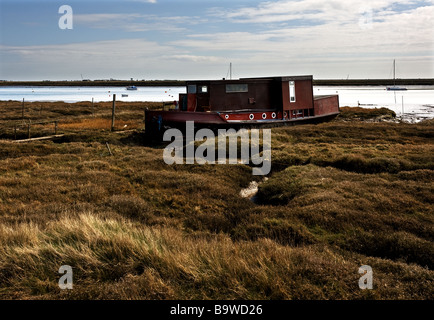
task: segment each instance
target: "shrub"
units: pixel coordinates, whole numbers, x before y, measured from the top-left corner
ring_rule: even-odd
[[[240,225],[235,231],[236,238],[246,240],[255,240],[263,238],[268,238],[282,245],[297,246],[312,244],[316,242],[315,237],[309,232],[305,226],[298,223],[292,223],[286,219],[266,218],[259,222]]]
[[[109,201],[109,205],[118,213],[123,216],[127,218],[138,220],[145,222],[149,220],[152,216],[153,211],[150,205],[142,199],[136,196],[124,195],[113,195]]]
[[[369,119],[373,119],[381,117],[384,118],[396,118],[396,113],[393,111],[384,107],[380,108],[372,108],[350,107],[341,107],[340,109],[341,113],[339,115],[340,118],[348,119],[352,119],[356,118],[365,120]]]
[[[367,159],[360,155],[347,155],[339,157],[335,160],[327,161],[313,161],[320,165],[327,165],[343,170],[360,173],[379,173],[383,172],[396,173],[401,170],[401,165],[399,161],[395,159],[391,158],[387,158],[381,157],[371,159]]]
[[[368,256],[372,256],[401,261],[408,263],[416,263],[423,267],[428,267],[431,271],[434,267],[434,247],[431,242],[419,238],[411,234],[404,232],[397,232],[390,234],[385,233],[381,234],[375,234],[360,230],[347,240],[344,247],[349,250],[358,252]]]
[[[299,180],[295,177],[294,173],[287,169],[274,175],[268,180],[259,186],[258,191],[256,198],[257,203],[262,204],[281,205],[285,205],[297,196],[302,193],[302,186]]]

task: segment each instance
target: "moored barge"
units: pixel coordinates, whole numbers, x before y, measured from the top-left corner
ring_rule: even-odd
[[[187,81],[187,93],[180,94],[173,110],[146,110],[145,115],[146,133],[157,133],[169,127],[185,127],[186,121],[194,121],[196,127],[208,127],[212,128],[229,127],[249,127],[322,122],[332,119],[339,114],[339,104],[338,95],[313,96],[313,76],[287,76],[283,77],[245,78],[234,80],[209,80]]]

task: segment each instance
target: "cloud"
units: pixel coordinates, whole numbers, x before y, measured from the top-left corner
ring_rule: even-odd
[[[113,21],[130,21],[141,17],[144,15],[136,14],[123,14],[103,13],[99,13],[97,14],[75,14],[74,17],[75,22],[91,25],[106,25]]]
[[[367,20],[369,27],[364,26],[364,17],[360,15],[360,7],[353,5],[358,2],[361,6],[364,1],[349,1],[351,5],[344,1],[330,1],[320,10],[317,4],[325,2],[317,0],[307,0],[303,1],[287,1],[267,2],[253,8],[246,8],[230,11],[226,15],[229,20],[234,19],[238,22],[254,21],[269,22],[281,22],[284,16],[288,19],[306,17],[311,18],[313,14],[321,18],[321,23],[300,26],[296,25],[273,25],[260,31],[252,27],[254,31],[214,33],[201,33],[191,34],[183,39],[172,42],[173,45],[200,50],[262,53],[266,52],[291,56],[303,56],[330,55],[341,56],[351,54],[357,56],[389,53],[401,55],[407,53],[413,54],[419,52],[430,50],[433,45],[433,37],[432,18],[434,14],[434,6],[423,6],[399,12],[390,10],[386,11],[377,11],[381,8],[386,8],[397,1],[388,0],[366,1],[373,7],[372,20]],[[347,15],[338,15],[335,10],[345,12]],[[317,12],[313,12],[311,8],[316,8]],[[330,11],[333,7],[335,11]]]
[[[198,55],[192,54],[187,50],[142,39],[125,39],[123,40],[99,41],[57,45],[12,46],[0,45],[0,58],[3,75],[8,75],[10,79],[32,80],[51,79],[78,79],[81,73],[90,79],[113,78],[163,79],[172,78],[186,79],[197,76],[196,69],[208,72],[213,68],[217,70],[225,64],[221,58],[216,56]],[[34,75],[35,79],[29,79],[29,74]]]
[[[246,7],[235,9],[227,10],[223,8],[214,8],[211,14],[223,18],[239,23],[270,23],[287,22],[295,20],[307,20],[321,22],[344,21],[350,21],[360,16],[360,8],[368,8],[373,11],[382,11],[394,4],[407,5],[413,4],[417,1],[411,0],[405,0],[401,1],[391,0],[332,0],[325,1],[321,0],[300,0],[294,1],[282,0],[280,1],[273,1],[263,2],[255,7]]]
[[[253,7],[246,7],[233,10],[213,9],[210,14],[233,24],[250,23],[249,30],[241,32],[195,33],[170,43],[171,45],[187,49],[197,54],[210,53],[228,56],[234,61],[242,65],[267,66],[269,70],[280,70],[285,66],[290,70],[309,70],[313,73],[335,74],[346,69],[351,73],[363,74],[369,71],[371,76],[388,75],[389,61],[396,58],[415,68],[407,67],[411,76],[432,76],[433,71],[434,33],[432,26],[432,18],[434,14],[434,6],[414,1],[399,1],[400,10],[395,7],[398,3],[392,0],[354,1],[335,0],[331,1],[305,0],[303,1],[283,1],[265,2]],[[306,19],[311,23],[303,25],[284,22]],[[367,12],[372,15],[371,19],[364,16]]]
[[[78,14],[74,15],[74,23],[76,24],[98,29],[119,30],[130,32],[159,31],[174,32],[185,31],[187,25],[193,25],[205,22],[205,19],[198,17],[172,16],[161,16],[148,14],[126,13],[100,13],[96,14]]]
[[[214,56],[204,56],[185,54],[181,54],[183,55],[169,55],[163,56],[172,60],[188,61],[195,62],[222,62],[225,60],[220,57]]]
[[[57,45],[17,46],[0,46],[0,55],[5,73],[14,74],[18,71],[38,75],[43,78],[77,78],[73,75],[82,73],[94,78],[103,77],[110,78],[117,74],[120,75],[135,74],[137,78],[165,62],[161,58],[161,53],[174,49],[151,41],[140,39],[128,39],[126,40],[117,40]]]
[[[119,55],[124,55],[124,52],[128,51],[128,55],[134,58],[139,58],[150,53],[156,53],[169,48],[155,42],[147,41],[143,39],[127,39],[123,40],[118,40],[100,41],[85,43],[74,43],[58,45],[45,45],[23,46],[0,46],[3,53],[18,54],[27,56],[31,56],[35,59],[44,60],[50,60],[57,56],[62,60],[64,56],[72,59],[76,56],[76,60],[88,58],[84,60],[89,60],[89,58],[97,58],[103,55],[107,59],[113,58]]]
[[[135,39],[41,46],[0,46],[1,73],[11,78],[18,72],[38,75],[38,79],[53,78],[76,78],[75,74],[83,73],[89,78],[133,77],[138,78],[218,78],[226,76],[228,62],[234,62],[234,75],[242,77],[281,74],[312,74],[316,77],[345,77],[349,75],[359,77],[387,77],[390,72],[392,60],[396,58],[400,69],[409,77],[434,77],[434,32],[431,19],[434,15],[434,1],[356,0],[309,0],[285,1],[265,1],[253,6],[232,7],[232,9],[214,8],[203,15],[193,9],[192,16],[144,14],[139,10],[129,13],[76,14],[73,19],[77,27],[102,29],[119,37],[132,35],[111,30],[119,30],[134,34]],[[147,36],[158,40],[150,41],[139,37],[143,31],[157,31]]]

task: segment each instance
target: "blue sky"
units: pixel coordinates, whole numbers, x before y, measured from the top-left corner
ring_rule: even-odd
[[[387,78],[392,76],[392,60],[397,60],[397,77],[434,77],[434,0],[419,1],[369,0],[285,0],[271,1],[249,0],[186,0],[182,1],[166,0],[46,0],[42,1],[0,0],[0,80],[69,80],[85,78],[94,79],[217,79],[227,76],[229,62],[233,63],[233,77],[312,74],[316,78]],[[62,16],[58,12],[61,5],[69,5],[73,11],[73,30],[61,30],[57,23]]]

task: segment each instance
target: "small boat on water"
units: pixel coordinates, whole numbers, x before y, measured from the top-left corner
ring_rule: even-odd
[[[387,91],[405,91],[408,89],[404,87],[400,87],[396,86],[395,82],[396,82],[395,72],[396,68],[395,60],[393,60],[393,75],[394,85],[386,88]]]
[[[137,90],[137,87],[135,86],[128,86],[127,85],[126,90]]]
[[[386,90],[389,91],[407,91],[407,88],[403,87],[393,86],[391,87],[387,87]]]
[[[186,82],[186,93],[179,94],[179,101],[175,101],[173,110],[146,110],[145,115],[146,132],[150,134],[161,134],[166,128],[175,127],[180,128],[185,127],[186,121],[194,121],[195,127],[223,128],[252,127],[267,125],[277,125],[311,123],[321,122],[333,119],[339,114],[339,102],[338,95],[313,96],[313,76],[309,76],[294,76],[251,78],[244,78],[236,80],[203,80]]]

